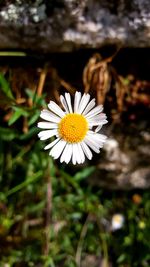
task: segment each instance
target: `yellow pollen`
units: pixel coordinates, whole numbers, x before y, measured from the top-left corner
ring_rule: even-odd
[[[88,123],[85,117],[82,115],[75,113],[70,113],[72,114],[68,114],[60,121],[58,129],[60,137],[66,141],[70,143],[76,143],[81,142],[84,138],[88,130]]]

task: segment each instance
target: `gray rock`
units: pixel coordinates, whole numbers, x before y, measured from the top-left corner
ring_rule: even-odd
[[[130,136],[130,135],[122,133],[113,136],[113,137],[109,138],[104,146],[102,154],[104,153],[99,162],[93,178],[88,180],[94,185],[97,185],[109,189],[124,189],[128,190],[133,189],[145,189],[150,187],[150,148],[149,131],[141,131],[140,134],[137,128],[136,138],[134,134]]]
[[[39,0],[33,1],[17,0],[12,4],[10,0],[0,5],[0,49],[30,49],[34,51],[51,52],[72,51],[79,48],[98,48],[105,45],[114,45],[126,47],[150,47],[150,7],[149,0],[134,0],[128,1],[124,0],[114,1],[107,0],[103,1],[95,0],[55,0]]]

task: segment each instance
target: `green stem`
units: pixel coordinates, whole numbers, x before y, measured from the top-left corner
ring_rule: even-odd
[[[10,51],[0,51],[0,56],[19,56],[24,57],[28,55],[24,52],[20,52]]]
[[[39,171],[31,177],[29,178],[25,181],[9,190],[6,194],[6,198],[7,197],[13,194],[22,189],[31,183],[34,182],[42,176],[42,171]]]

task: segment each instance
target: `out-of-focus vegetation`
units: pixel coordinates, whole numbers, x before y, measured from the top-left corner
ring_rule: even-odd
[[[48,90],[43,91],[43,87],[46,86],[46,76],[48,70],[47,65],[43,70],[37,71],[37,76],[33,78],[32,73],[28,72],[29,78],[24,73],[20,78],[19,73],[3,68],[0,74],[0,123],[0,236],[0,267],[46,266],[55,267],[103,266],[136,267],[149,266],[150,258],[150,246],[149,242],[150,238],[150,227],[149,223],[150,215],[150,206],[149,191],[144,191],[132,192],[108,191],[91,185],[87,179],[90,176],[92,180],[92,174],[96,166],[87,165],[80,167],[73,168],[53,161],[43,149],[43,142],[39,141],[37,137],[38,130],[36,126],[39,116],[41,108],[46,107],[48,95]],[[123,224],[117,229],[113,228],[112,221],[115,214],[120,214],[124,219]],[[62,79],[61,83],[71,90]],[[58,97],[57,91],[54,97]],[[105,179],[105,177],[99,177],[99,179]],[[34,81],[35,89],[33,86]]]

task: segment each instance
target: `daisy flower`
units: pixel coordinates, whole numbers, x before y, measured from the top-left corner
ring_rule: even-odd
[[[41,111],[40,117],[45,121],[38,123],[38,127],[45,130],[39,131],[38,137],[42,140],[47,140],[54,136],[55,136],[55,140],[51,142],[45,146],[45,150],[50,149],[49,155],[56,159],[60,158],[60,163],[64,162],[68,164],[71,160],[73,164],[80,164],[84,162],[86,157],[90,160],[92,159],[92,151],[99,153],[106,139],[105,135],[98,133],[101,128],[103,124],[107,123],[106,116],[102,111],[104,106],[100,105],[95,107],[95,99],[90,100],[90,94],[83,94],[83,97],[80,92],[76,92],[73,105],[72,106],[71,97],[69,93],[65,93],[65,96],[61,95],[60,98],[63,108],[62,110],[55,102],[51,101],[48,105],[49,110],[45,109]]]
[[[124,223],[124,216],[121,214],[114,214],[112,217],[111,225],[111,229],[114,231],[118,230],[122,228]]]

